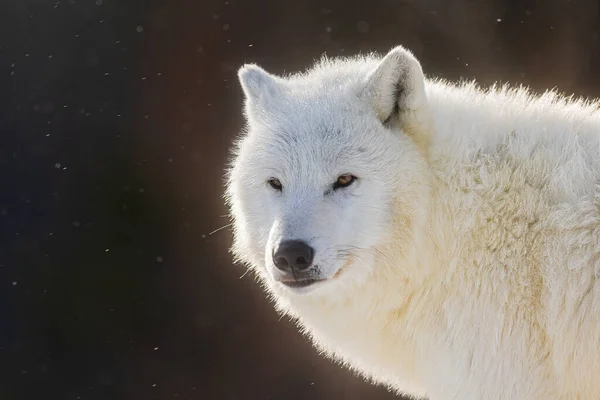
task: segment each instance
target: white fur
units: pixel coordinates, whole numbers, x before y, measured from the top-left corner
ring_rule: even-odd
[[[369,378],[401,393],[438,399],[600,399],[600,112],[597,104],[565,98],[551,92],[535,98],[524,89],[496,88],[481,90],[471,83],[457,85],[424,78],[418,61],[407,50],[397,46],[384,59],[375,55],[322,61],[305,73],[278,78],[255,66],[244,66],[239,74],[246,98],[247,131],[237,144],[228,177],[227,196],[234,224],[234,256],[252,267],[279,311],[294,317],[319,350]],[[292,290],[279,284],[271,256],[273,246],[283,239],[304,239],[315,248],[316,275],[326,280],[304,290]],[[330,191],[330,185],[343,173],[354,173],[359,181],[344,190]],[[285,187],[280,194],[265,182],[273,176]]]

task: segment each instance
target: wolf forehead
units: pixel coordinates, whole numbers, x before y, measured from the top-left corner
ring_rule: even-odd
[[[240,143],[240,150],[249,152],[254,160],[261,158],[271,164],[279,164],[288,169],[301,168],[307,161],[329,168],[343,168],[347,163],[367,164],[373,161],[381,150],[381,141],[373,141],[374,135],[387,133],[383,130],[375,133],[380,123],[372,107],[360,98],[368,73],[375,63],[367,58],[333,62],[323,61],[305,72],[285,77],[276,76],[252,64],[241,67],[239,74],[245,96],[245,113],[248,123],[247,130]],[[356,68],[350,69],[340,67],[348,63],[354,63]]]
[[[329,102],[312,110],[303,110],[298,107],[291,106],[276,116],[271,115],[257,118],[248,126],[247,145],[253,148],[253,154],[271,157],[273,161],[281,160],[289,167],[294,168],[293,163],[301,160],[313,163],[319,163],[338,164],[367,157],[378,147],[370,144],[374,134],[372,124],[361,121],[367,118],[360,115],[358,110],[353,111],[347,107],[339,105],[339,101],[332,97]]]

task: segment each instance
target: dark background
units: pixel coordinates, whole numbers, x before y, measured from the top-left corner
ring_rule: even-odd
[[[280,319],[250,275],[232,263],[228,248],[232,240],[229,228],[209,234],[228,223],[222,199],[224,165],[232,138],[242,128],[241,95],[235,71],[243,62],[253,61],[276,73],[301,69],[325,52],[332,56],[374,50],[384,52],[401,43],[415,52],[427,74],[451,79],[474,78],[485,85],[497,80],[530,85],[539,92],[555,86],[561,91],[592,97],[600,95],[600,9],[597,1],[381,0],[374,1],[190,0],[2,0],[0,7],[0,400],[39,399],[393,399],[385,389],[372,386],[319,355],[286,318]]]

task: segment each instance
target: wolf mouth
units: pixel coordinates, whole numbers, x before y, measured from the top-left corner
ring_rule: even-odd
[[[321,279],[304,279],[302,280],[301,280],[280,281],[280,283],[291,288],[302,288],[310,286],[318,282],[324,281]]]

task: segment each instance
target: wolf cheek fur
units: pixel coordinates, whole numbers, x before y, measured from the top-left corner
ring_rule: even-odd
[[[234,256],[251,267],[280,312],[291,315],[322,352],[370,379],[402,393],[438,399],[600,399],[600,283],[600,114],[597,103],[569,100],[550,92],[535,98],[524,89],[494,88],[484,91],[471,84],[456,85],[424,78],[419,61],[407,50],[398,46],[382,58],[375,55],[321,61],[305,72],[284,77],[275,76],[252,64],[240,68],[239,77],[245,96],[247,129],[235,146],[226,191],[234,228]]]

